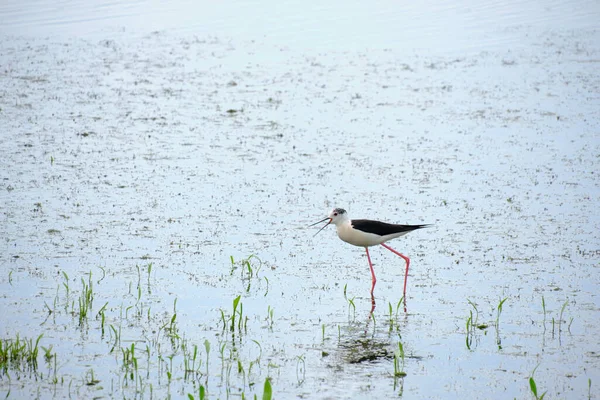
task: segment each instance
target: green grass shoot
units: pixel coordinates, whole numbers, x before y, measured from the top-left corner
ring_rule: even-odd
[[[267,377],[264,384],[262,400],[271,400],[272,398],[272,388],[271,384],[270,379],[271,378]]]
[[[531,374],[529,381],[530,389],[536,400],[543,400],[547,392],[542,393],[544,394],[538,395],[538,393],[537,386],[534,377],[535,372],[539,366],[539,363],[534,369]]]
[[[404,377],[407,375],[404,371],[405,363],[405,355],[402,343],[399,340],[398,345],[398,349],[394,354],[394,377]]]
[[[20,371],[30,370],[31,371],[36,371],[38,363],[37,361],[39,352],[39,344],[44,334],[40,334],[34,342],[33,339],[23,339],[17,334],[15,339],[0,339],[0,374],[6,374],[9,369]]]

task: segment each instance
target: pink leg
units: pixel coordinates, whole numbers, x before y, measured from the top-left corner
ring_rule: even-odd
[[[381,245],[392,252],[401,257],[406,261],[406,270],[405,274],[404,289],[403,294],[405,297],[406,293],[406,289],[410,260],[409,258],[400,253],[383,243]]]
[[[365,247],[366,252],[372,276],[372,285],[371,294],[373,298],[373,293],[376,282],[376,278],[372,264],[370,257],[369,252],[367,247]]]

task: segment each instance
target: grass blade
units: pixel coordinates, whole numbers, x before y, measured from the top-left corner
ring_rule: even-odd
[[[262,400],[271,400],[272,398],[272,389],[271,385],[270,380],[271,379],[267,378],[265,380],[263,395]]]

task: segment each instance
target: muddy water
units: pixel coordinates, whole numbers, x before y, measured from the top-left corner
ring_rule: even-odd
[[[275,398],[383,398],[401,395],[407,398],[522,398],[530,395],[529,378],[534,370],[538,390],[553,398],[585,398],[600,383],[597,338],[600,238],[598,156],[600,36],[593,26],[598,10],[588,4],[556,3],[530,18],[532,4],[520,8],[468,7],[396,10],[323,9],[340,17],[325,27],[309,18],[295,24],[243,26],[240,14],[214,8],[204,19],[178,18],[177,8],[143,10],[144,3],[127,3],[129,8],[98,4],[51,11],[40,7],[4,9],[0,50],[1,186],[1,339],[36,338],[53,356],[46,361],[40,353],[37,371],[13,365],[0,373],[0,390],[11,397],[184,397],[205,388],[209,398],[262,395],[265,378],[270,378]],[[432,223],[436,225],[389,243],[412,258],[405,313],[401,304],[402,260],[380,247],[371,251],[378,278],[375,311],[371,316],[370,276],[364,251],[340,242],[331,228],[314,237],[307,225],[321,218],[334,206],[345,207],[354,218],[369,217],[403,223]],[[452,40],[439,21],[465,22]],[[404,354],[397,364],[407,375],[394,377],[394,357],[401,342]],[[79,304],[86,290],[94,295],[86,317]],[[288,23],[298,10],[289,5],[278,13]],[[362,14],[371,24],[347,23]],[[414,20],[423,19],[423,42]],[[232,301],[239,295],[241,299],[234,315]],[[553,27],[560,15],[567,27]],[[480,328],[466,329],[468,317]],[[394,30],[406,18],[406,31]],[[190,366],[194,345],[198,356]]]

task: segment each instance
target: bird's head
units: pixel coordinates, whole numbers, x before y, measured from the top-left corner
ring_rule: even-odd
[[[327,221],[327,224],[322,227],[315,235],[317,234],[331,223],[337,225],[347,220],[348,220],[348,215],[345,209],[340,208],[336,208],[331,211],[327,217],[309,226],[313,226],[322,222]]]

